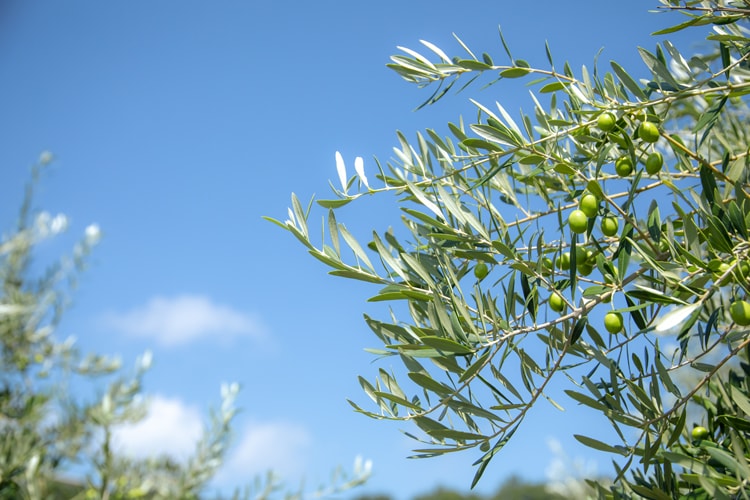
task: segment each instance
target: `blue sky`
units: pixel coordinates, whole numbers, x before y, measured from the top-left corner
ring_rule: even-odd
[[[473,474],[471,454],[428,460],[406,460],[414,443],[400,432],[410,427],[373,421],[354,413],[345,399],[367,404],[356,376],[373,377],[386,362],[377,364],[363,349],[377,346],[361,317],[383,311],[365,301],[375,290],[330,276],[288,234],[260,218],[265,215],[284,219],[292,191],[304,199],[329,195],[328,180],[336,178],[334,154],[340,150],[350,169],[356,156],[365,157],[365,171],[374,172],[374,157],[390,159],[397,128],[409,136],[426,127],[444,130],[446,122],[474,115],[468,98],[502,102],[507,109],[532,109],[526,88],[515,83],[453,95],[431,108],[413,111],[429,94],[406,83],[384,66],[399,45],[416,48],[424,38],[452,55],[460,52],[450,33],[457,33],[471,48],[504,59],[496,28],[500,24],[515,56],[543,66],[545,39],[559,62],[590,65],[601,47],[602,70],[611,58],[638,74],[644,74],[634,46],[654,47],[650,33],[677,19],[648,13],[655,1],[482,2],[478,1],[280,2],[178,0],[114,2],[40,0],[4,2],[0,14],[0,201],[0,222],[11,228],[32,163],[47,149],[56,158],[39,185],[36,207],[70,217],[69,233],[41,251],[54,256],[72,245],[92,222],[98,224],[103,234],[58,334],[75,335],[82,349],[121,355],[127,367],[146,349],[153,350],[155,362],[145,381],[153,412],[143,427],[126,435],[128,453],[145,453],[159,447],[181,453],[188,449],[208,406],[218,405],[220,383],[237,380],[242,386],[235,444],[215,487],[237,484],[271,467],[295,484],[303,476],[310,485],[324,482],[336,465],[349,466],[358,454],[373,461],[373,479],[359,492],[386,492],[402,500],[440,485],[467,489]],[[576,457],[606,474],[609,457],[589,452],[570,437],[573,432],[605,433],[607,427],[563,400],[565,414],[542,402],[487,472],[478,489],[489,492],[511,474],[542,480],[557,456],[549,442],[560,442],[571,463]],[[358,234],[398,224],[395,207],[367,202],[343,211],[339,219]],[[680,48],[691,49],[689,38],[673,38]]]

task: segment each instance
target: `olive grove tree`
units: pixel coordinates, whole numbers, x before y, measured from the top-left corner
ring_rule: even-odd
[[[197,498],[220,465],[229,443],[231,423],[236,412],[234,400],[238,390],[237,383],[222,388],[222,404],[207,426],[193,456],[182,464],[167,456],[141,460],[128,458],[115,451],[112,437],[118,427],[144,418],[146,401],[142,396],[142,379],[150,364],[150,353],[146,353],[138,360],[132,375],[122,370],[118,358],[81,353],[72,339],[59,339],[56,328],[71,297],[71,290],[100,234],[97,225],[87,227],[84,236],[70,254],[61,258],[39,274],[33,261],[36,246],[66,229],[67,221],[64,215],[53,215],[35,210],[33,192],[39,176],[52,157],[45,152],[33,171],[16,227],[0,239],[0,408],[0,498]],[[76,383],[78,388],[87,383],[98,388],[97,396],[88,401],[76,396],[70,385]],[[83,468],[89,478],[70,480],[71,467]],[[109,383],[103,386],[97,379],[109,376]]]
[[[62,338],[57,330],[75,283],[100,235],[99,228],[91,224],[73,251],[40,272],[41,263],[35,261],[37,245],[67,229],[67,219],[62,215],[53,216],[35,209],[33,193],[40,174],[51,160],[51,155],[45,153],[34,168],[17,224],[0,239],[0,499],[187,499],[216,497],[207,492],[207,486],[221,466],[231,443],[233,420],[236,414],[235,399],[240,387],[235,383],[222,385],[221,406],[208,417],[202,436],[190,457],[181,461],[167,454],[141,459],[130,457],[120,453],[113,438],[119,427],[144,419],[148,397],[142,390],[142,381],[150,365],[151,355],[147,352],[137,361],[133,374],[123,370],[117,358],[82,353],[71,338]],[[328,484],[313,492],[290,490],[275,474],[248,479],[246,488],[235,492],[232,498],[268,499],[280,497],[294,499],[331,495],[364,483],[369,475],[369,462],[358,461],[350,474],[338,469]],[[87,399],[81,393],[83,388],[90,388],[95,395]]]
[[[686,54],[666,39],[651,48],[637,48],[645,66],[627,70],[615,61],[576,69],[554,60],[546,45],[548,64],[538,68],[515,56],[500,34],[500,57],[477,53],[456,37],[461,55],[451,57],[427,40],[419,51],[406,48],[387,65],[407,81],[434,90],[424,104],[431,104],[489,74],[488,93],[519,78],[530,86],[532,113],[510,110],[501,103],[472,102],[476,120],[450,122],[444,134],[430,128],[410,140],[399,132],[395,157],[367,176],[358,157],[352,177],[337,154],[340,187],[333,187],[335,198],[316,201],[324,209],[322,242],[308,224],[314,209],[293,195],[287,221],[272,220],[293,234],[334,275],[376,285],[371,301],[394,304],[389,315],[363,318],[382,345],[373,354],[401,361],[403,373],[381,370],[372,378],[359,378],[372,407],[351,402],[355,409],[371,417],[413,423],[417,458],[473,449],[477,457],[472,487],[519,427],[530,409],[544,399],[556,406],[579,403],[612,425],[614,439],[607,441],[576,433],[578,442],[612,455],[614,483],[589,482],[598,496],[614,498],[750,498],[750,254],[750,202],[747,95],[750,91],[750,3],[746,0],[661,1],[658,7],[673,24],[654,35],[693,29],[707,35],[698,53]],[[395,199],[401,210],[401,223],[359,243],[341,221],[343,207],[367,197]],[[548,389],[556,381],[568,383],[567,401],[553,400]]]

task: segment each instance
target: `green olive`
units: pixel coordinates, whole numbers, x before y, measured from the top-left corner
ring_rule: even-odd
[[[648,174],[654,175],[661,171],[663,164],[663,156],[657,150],[657,152],[650,153],[645,162],[645,167]]]
[[[489,269],[486,263],[482,262],[478,262],[474,268],[474,274],[477,279],[481,280],[486,277],[489,273]]]
[[[556,264],[559,269],[564,270],[570,270],[570,252],[563,252],[556,260]]]
[[[576,209],[571,212],[569,216],[568,221],[571,231],[577,234],[582,234],[587,230],[588,226],[588,218],[584,212],[580,209]]]
[[[597,125],[599,129],[605,132],[608,132],[614,129],[616,124],[616,118],[614,114],[610,112],[604,112],[599,115],[597,121]]]
[[[648,121],[643,121],[640,125],[638,129],[638,136],[644,141],[649,143],[653,143],[657,142],[660,136],[659,130],[656,124]]]
[[[556,312],[561,312],[565,309],[566,305],[564,299],[557,292],[553,292],[550,296],[549,301],[549,305],[552,310]]]
[[[615,217],[610,215],[602,218],[600,225],[601,230],[604,235],[608,237],[616,236],[618,230],[619,224],[618,219]]]
[[[579,202],[579,209],[584,212],[587,217],[591,218],[596,216],[599,208],[599,201],[595,195],[589,193],[584,195]]]
[[[622,329],[624,324],[622,315],[618,312],[610,311],[605,315],[604,320],[604,325],[606,330],[610,333],[614,334],[620,332]]]
[[[744,326],[750,325],[750,303],[744,301],[736,301],[731,304],[730,309],[730,315],[732,319],[737,325]]]
[[[615,169],[617,174],[621,177],[627,177],[632,173],[633,169],[633,165],[632,161],[629,156],[625,155],[617,159],[615,163]]]
[[[695,426],[692,430],[691,435],[693,440],[706,440],[709,436],[709,430],[702,426]]]

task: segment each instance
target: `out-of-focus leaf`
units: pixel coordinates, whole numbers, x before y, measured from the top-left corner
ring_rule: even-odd
[[[657,321],[654,328],[656,332],[661,333],[667,332],[682,324],[700,307],[701,303],[696,303],[692,304],[680,306],[673,309],[658,320]]]
[[[609,445],[601,441],[582,435],[574,434],[574,438],[586,446],[600,451],[617,454],[624,456],[628,456],[627,449],[622,447],[618,447]]]
[[[470,354],[473,350],[448,338],[432,336],[424,336],[419,339],[426,345],[440,351],[458,354]]]
[[[507,443],[516,431],[521,422],[519,422],[502,436],[498,440],[492,448],[488,451],[472,465],[479,465],[472,481],[471,488],[475,486],[481,478],[486,468],[489,464],[491,460]]]

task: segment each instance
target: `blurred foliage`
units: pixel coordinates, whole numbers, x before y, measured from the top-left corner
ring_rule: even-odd
[[[355,410],[376,419],[398,420],[412,425],[408,434],[418,442],[414,457],[425,458],[457,451],[478,451],[472,487],[520,427],[528,411],[543,399],[559,409],[566,404],[582,405],[612,425],[607,436],[574,435],[578,442],[612,456],[614,482],[591,481],[592,495],[604,498],[750,498],[750,397],[747,382],[750,335],[750,184],[747,96],[750,92],[750,3],[746,0],[661,1],[659,8],[672,23],[654,35],[666,37],[652,48],[637,47],[644,66],[632,71],[611,60],[604,70],[598,60],[576,72],[567,62],[559,63],[545,44],[546,66],[536,67],[515,55],[500,32],[498,56],[477,52],[456,37],[462,55],[452,56],[425,40],[420,51],[401,47],[388,66],[407,81],[434,90],[422,106],[436,104],[454,89],[464,93],[478,81],[485,93],[520,80],[528,85],[532,113],[509,110],[502,104],[471,99],[473,120],[457,119],[444,132],[429,128],[411,140],[399,131],[393,159],[368,169],[358,157],[351,177],[341,155],[335,156],[340,187],[332,185],[335,198],[316,202],[324,209],[322,241],[308,227],[314,204],[304,205],[294,194],[286,221],[269,219],[293,234],[313,257],[332,269],[329,274],[377,286],[371,302],[393,306],[383,317],[363,317],[381,345],[371,352],[401,366],[402,371],[379,369],[374,378],[359,377],[370,406],[352,402]],[[349,229],[342,221],[348,205],[364,197],[395,199],[401,210],[401,224],[384,230]],[[706,39],[687,54],[667,39],[670,34],[684,30],[699,32]],[[569,384],[562,395],[551,392],[560,382]]]
[[[566,500],[578,497],[562,495],[551,490],[547,484],[543,483],[527,481],[514,476],[502,483],[494,493],[487,495],[481,495],[477,493],[463,492],[443,487],[439,487],[426,493],[416,496],[412,500]],[[362,495],[355,497],[355,500],[391,500],[391,496],[384,495]]]
[[[147,352],[137,360],[133,373],[123,372],[117,359],[79,352],[72,338],[58,339],[56,330],[79,273],[84,269],[87,257],[101,235],[95,224],[86,228],[84,236],[71,252],[40,272],[41,263],[34,261],[36,245],[66,230],[66,216],[34,211],[33,193],[40,174],[52,158],[45,153],[34,168],[17,224],[0,242],[0,499],[176,499],[205,498],[207,485],[221,466],[230,442],[232,422],[237,410],[233,404],[240,387],[235,383],[221,386],[221,407],[212,412],[192,455],[179,461],[168,455],[137,459],[118,453],[113,442],[114,433],[122,426],[136,423],[146,415],[147,400],[142,391],[142,379],[151,362],[151,354]],[[338,470],[329,485],[313,492],[290,492],[274,474],[258,478],[242,492],[236,491],[232,498],[301,498],[334,494],[363,483],[370,474],[370,463],[358,460],[351,475]],[[80,396],[86,387],[97,393],[92,402]],[[75,478],[73,470],[86,471],[86,479]]]

